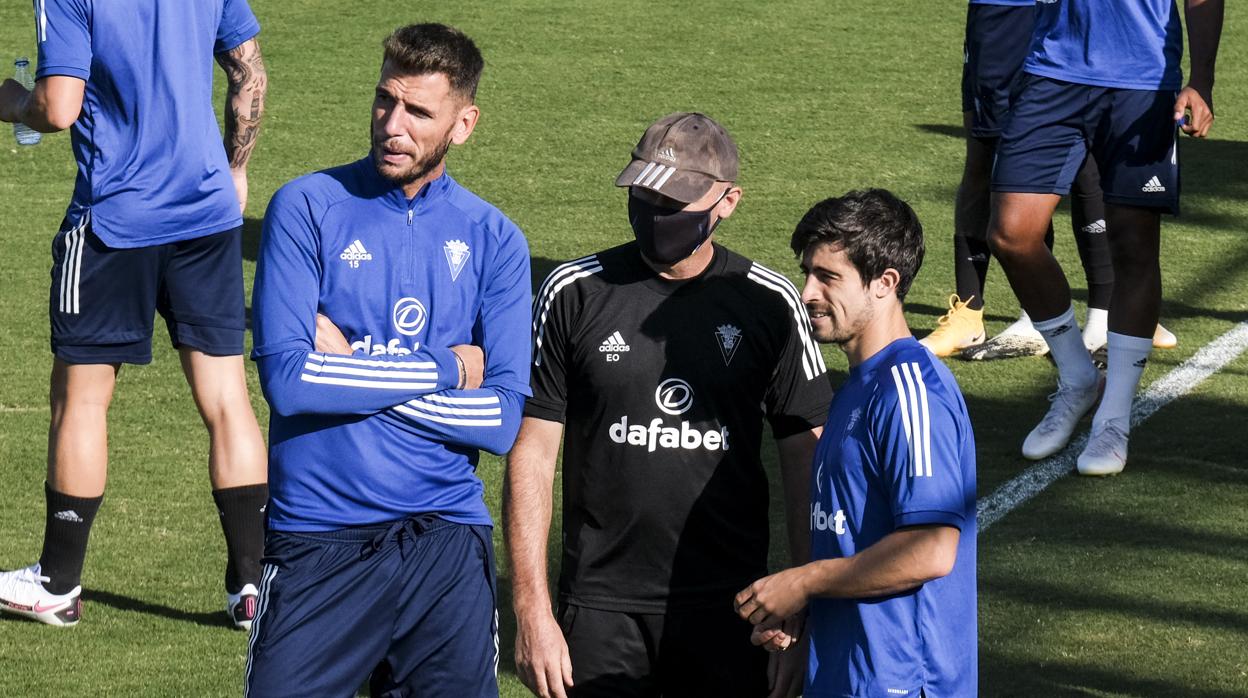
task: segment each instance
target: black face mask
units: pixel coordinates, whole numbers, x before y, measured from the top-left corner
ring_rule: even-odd
[[[722,197],[709,207],[700,211],[684,211],[657,206],[630,194],[628,207],[630,223],[643,255],[652,262],[662,265],[671,265],[691,255],[705,242],[719,222],[711,223],[712,211],[727,194],[727,189]]]

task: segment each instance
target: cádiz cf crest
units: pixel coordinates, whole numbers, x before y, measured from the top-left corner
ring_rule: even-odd
[[[453,282],[457,279],[471,253],[468,245],[460,240],[450,240],[444,246],[444,251],[450,270]]]
[[[741,335],[741,330],[733,325],[727,324],[718,327],[715,333],[726,366],[730,363],[740,343]]]

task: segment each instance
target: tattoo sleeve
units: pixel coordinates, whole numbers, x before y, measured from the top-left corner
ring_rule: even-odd
[[[257,40],[252,38],[232,50],[217,55],[216,59],[227,75],[228,84],[224,112],[224,146],[231,169],[245,167],[256,144],[267,88],[267,75]]]

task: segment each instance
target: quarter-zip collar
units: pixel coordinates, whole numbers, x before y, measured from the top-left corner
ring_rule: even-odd
[[[410,218],[421,213],[435,202],[444,197],[451,187],[454,181],[449,175],[448,168],[444,168],[443,173],[435,179],[429,182],[410,200],[406,197],[401,187],[381,176],[377,171],[370,154],[355,163],[361,180],[378,200],[393,209],[405,213]]]

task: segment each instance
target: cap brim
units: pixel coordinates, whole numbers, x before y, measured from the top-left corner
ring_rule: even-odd
[[[616,186],[623,187],[639,186],[658,193],[663,196],[686,204],[697,200],[710,190],[716,179],[706,174],[677,169],[671,166],[639,159],[635,159],[620,173],[615,182]]]

